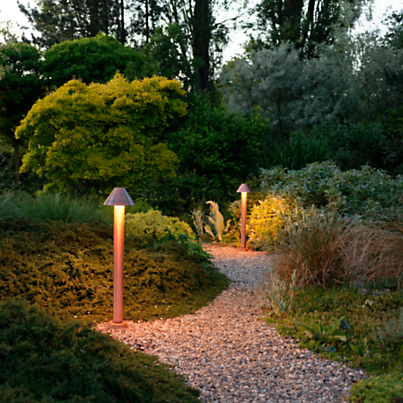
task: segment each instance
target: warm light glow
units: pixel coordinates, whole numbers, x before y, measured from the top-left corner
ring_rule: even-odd
[[[125,206],[114,206],[114,297],[113,318],[113,322],[120,323],[123,321],[123,268],[124,264],[123,260],[124,254],[124,228],[125,210]]]

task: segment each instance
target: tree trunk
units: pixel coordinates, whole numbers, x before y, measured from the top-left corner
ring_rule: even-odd
[[[210,0],[196,0],[195,4],[193,26],[193,55],[201,64],[197,72],[197,85],[199,93],[205,91],[203,90],[209,91],[210,61],[209,53],[211,34]]]

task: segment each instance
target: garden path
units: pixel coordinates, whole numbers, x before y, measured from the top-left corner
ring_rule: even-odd
[[[361,371],[350,369],[335,362],[322,359],[308,350],[297,348],[297,341],[279,336],[275,329],[266,325],[260,318],[261,313],[258,287],[267,275],[271,257],[262,252],[243,251],[234,248],[209,246],[208,250],[214,257],[214,264],[232,280],[230,287],[208,305],[195,313],[176,318],[144,323],[129,322],[129,327],[123,331],[109,331],[113,337],[139,350],[158,356],[162,362],[172,365],[177,372],[185,376],[187,383],[201,392],[200,401],[207,402],[249,403],[254,402],[271,403],[294,402],[346,402],[352,383],[367,376]],[[105,325],[100,324],[99,329],[107,332]]]

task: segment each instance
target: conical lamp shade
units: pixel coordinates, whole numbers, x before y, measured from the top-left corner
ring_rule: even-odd
[[[115,205],[126,206],[131,206],[135,204],[125,189],[126,188],[115,188],[111,193],[105,202],[104,205],[115,206]]]
[[[239,193],[247,192],[245,193],[247,193],[251,192],[249,188],[246,184],[241,184],[237,191]]]

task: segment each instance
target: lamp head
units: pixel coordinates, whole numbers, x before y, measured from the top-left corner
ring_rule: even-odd
[[[237,191],[239,193],[247,193],[251,192],[249,188],[246,184],[241,184]]]
[[[125,189],[126,188],[114,188],[114,189],[104,203],[104,205],[113,206],[131,206],[135,204]]]

